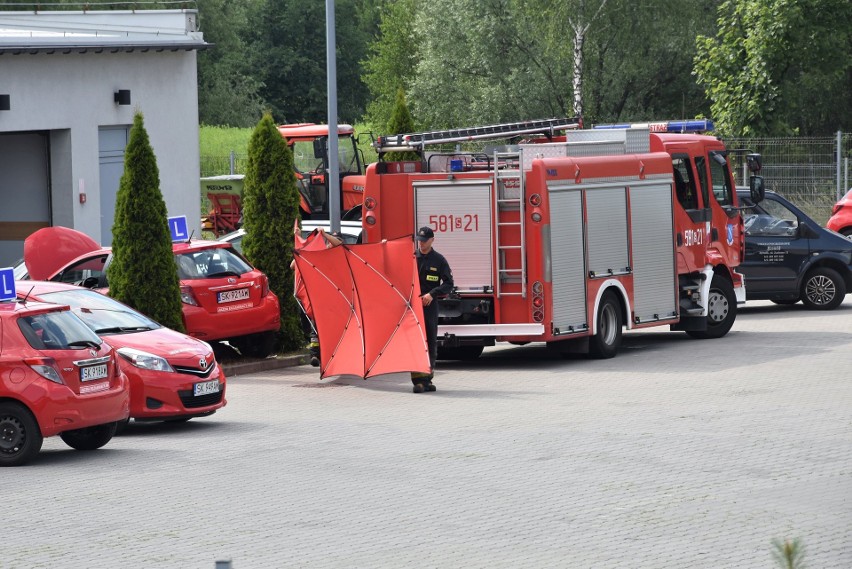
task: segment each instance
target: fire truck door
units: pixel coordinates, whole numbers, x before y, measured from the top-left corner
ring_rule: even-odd
[[[415,228],[430,226],[435,234],[435,249],[445,256],[452,270],[454,283],[458,290],[480,292],[493,290],[492,187],[490,180],[477,179],[473,180],[441,181],[422,181],[414,183],[414,202]]]
[[[553,185],[550,189],[551,220],[550,241],[550,263],[553,294],[553,326],[555,334],[560,333],[564,334],[588,329],[586,302],[586,276],[583,210],[583,194],[581,190],[562,188]]]
[[[663,320],[676,317],[678,300],[677,296],[674,236],[674,217],[672,205],[672,189],[670,184],[657,182],[649,185],[632,185],[630,190],[634,297],[634,317],[639,323],[651,321]]]

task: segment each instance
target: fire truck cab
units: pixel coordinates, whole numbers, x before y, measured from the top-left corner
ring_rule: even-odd
[[[368,167],[364,195],[363,225],[365,243],[411,235],[419,226],[431,226],[436,235],[435,248],[446,257],[453,271],[456,290],[449,298],[439,300],[439,358],[476,358],[485,346],[501,340],[514,343],[543,342],[563,352],[583,352],[600,359],[616,355],[623,330],[668,325],[698,338],[723,337],[735,322],[737,303],[745,300],[743,277],[736,272],[744,247],[742,222],[723,144],[710,136],[656,135],[647,127],[581,130],[577,119],[553,119],[474,128],[379,137],[375,145],[380,157],[387,151],[419,150],[421,162],[379,162]],[[523,136],[530,142],[481,152],[425,152],[426,145],[497,137]]]

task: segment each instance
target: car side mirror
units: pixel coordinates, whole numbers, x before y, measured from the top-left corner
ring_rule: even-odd
[[[757,153],[751,153],[746,156],[746,160],[748,168],[751,172],[759,172],[762,168],[762,156]]]
[[[750,197],[753,203],[757,204],[764,200],[765,196],[764,177],[755,175],[750,177],[749,183]]]

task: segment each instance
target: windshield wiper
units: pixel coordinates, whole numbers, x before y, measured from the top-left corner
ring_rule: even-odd
[[[229,271],[224,271],[213,273],[206,275],[206,278],[213,278],[225,276],[237,276],[237,277],[241,276],[241,273],[236,272],[232,270],[227,270]]]
[[[117,333],[124,332],[135,332],[152,330],[152,328],[147,326],[138,326],[134,327],[124,326],[116,326],[114,327],[110,327],[97,329],[93,331],[98,335],[103,334]]]
[[[67,344],[68,347],[83,347],[100,348],[101,344],[92,340],[79,340],[73,341]]]

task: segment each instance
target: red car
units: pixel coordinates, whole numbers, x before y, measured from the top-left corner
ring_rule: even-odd
[[[118,424],[129,416],[129,395],[128,380],[118,364],[114,349],[92,332],[68,307],[35,301],[7,301],[0,303],[0,403],[0,466],[17,466],[32,460],[40,451],[44,437],[59,435],[66,444],[78,450],[93,450],[104,446],[115,434]]]
[[[852,236],[852,188],[833,206],[832,215],[827,222],[826,227],[847,236]]]
[[[270,289],[266,275],[254,268],[227,242],[196,240],[187,242],[174,243],[173,247],[180,284],[184,326],[188,334],[205,341],[227,340],[246,356],[265,357],[272,353],[280,323],[279,301]],[[101,246],[82,232],[58,226],[39,229],[25,240],[23,263],[15,267],[15,279],[49,280],[79,285],[108,293],[106,270],[112,259],[111,248]]]
[[[20,281],[16,283],[19,298],[25,296],[48,302],[70,306],[72,311],[96,334],[117,350],[119,365],[130,381],[130,417],[138,421],[164,420],[169,421],[183,421],[212,414],[226,405],[225,393],[226,379],[209,344],[162,326],[122,303],[92,290],[63,283],[34,281]]]

